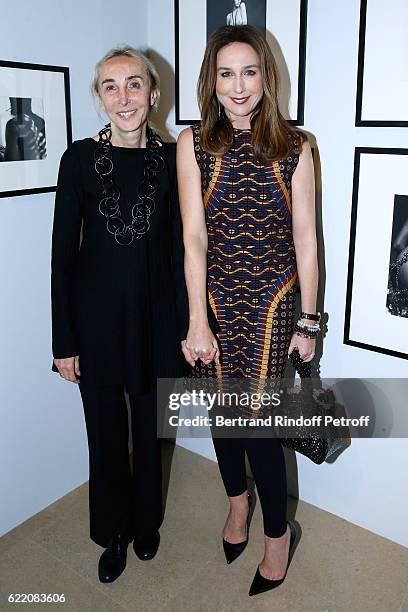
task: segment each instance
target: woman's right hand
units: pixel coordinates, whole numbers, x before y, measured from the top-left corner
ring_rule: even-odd
[[[185,348],[189,353],[194,362],[199,358],[207,366],[213,359],[218,365],[220,353],[217,341],[208,324],[204,325],[190,325],[185,344]]]
[[[60,359],[54,359],[54,363],[58,370],[61,377],[68,381],[78,384],[80,382],[80,378],[79,356]]]

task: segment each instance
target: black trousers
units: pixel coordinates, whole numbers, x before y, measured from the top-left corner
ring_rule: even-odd
[[[275,438],[220,438],[214,437],[213,442],[222,479],[228,496],[232,497],[240,495],[247,490],[247,481],[245,465],[245,453],[247,454],[257,490],[262,510],[265,536],[274,538],[282,536],[285,532],[287,527],[286,519],[287,509],[287,488],[285,460],[281,442]]]
[[[112,536],[119,532],[132,536],[137,540],[142,540],[160,527],[163,519],[162,506],[162,484],[161,441],[157,437],[156,392],[139,397],[129,396],[130,403],[133,450],[133,465],[131,466],[128,447],[129,434],[127,406],[123,387],[118,385],[95,387],[81,384],[79,386],[84,408],[89,448],[89,484],[90,536],[92,540],[103,547],[107,547]]]

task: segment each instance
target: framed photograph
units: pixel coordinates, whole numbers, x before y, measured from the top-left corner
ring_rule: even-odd
[[[408,127],[408,86],[407,69],[408,47],[408,2],[404,0],[389,0],[385,11],[384,0],[361,0],[356,110],[356,126],[393,127]]]
[[[72,141],[70,102],[69,71],[67,67],[0,61],[0,197],[5,197],[55,191],[61,155]]]
[[[175,42],[176,106],[176,124],[188,125],[200,119],[196,93],[197,82],[207,40],[214,30],[220,26],[248,24],[257,27],[266,38],[271,48],[278,66],[281,85],[279,99],[280,109],[285,118],[295,125],[303,125],[304,117],[304,97],[307,9],[307,0],[193,0],[175,0]]]
[[[368,148],[355,148],[353,192],[344,336],[344,343],[350,345],[402,358],[408,359],[408,149]]]

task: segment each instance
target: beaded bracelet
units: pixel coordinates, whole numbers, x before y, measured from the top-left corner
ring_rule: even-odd
[[[303,327],[302,325],[298,325],[296,322],[295,328],[296,330],[301,332],[304,334],[311,334],[315,336],[320,332],[320,328],[316,329],[311,329],[307,327]]]
[[[314,339],[317,337],[317,334],[313,335],[308,333],[305,333],[295,330],[295,335],[305,338]]]
[[[318,324],[306,324],[299,320],[298,320],[296,324],[299,327],[307,331],[315,332],[319,332],[320,330],[320,325]]]
[[[316,333],[305,332],[303,331],[297,330],[296,327],[294,333],[299,336],[302,337],[307,338],[314,339],[316,338],[318,334]]]
[[[314,324],[310,325],[302,323],[299,319],[296,324],[294,329],[296,334],[302,337],[316,338],[320,331],[320,327],[318,324]]]
[[[300,318],[299,317],[298,321],[302,326],[309,327],[320,327],[320,324],[317,322],[310,323],[306,323]]]

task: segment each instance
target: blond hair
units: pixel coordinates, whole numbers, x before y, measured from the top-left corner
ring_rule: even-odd
[[[160,97],[160,79],[157,71],[154,65],[148,57],[142,52],[128,45],[121,45],[111,49],[96,63],[91,83],[91,91],[93,95],[100,97],[99,86],[99,77],[100,69],[103,64],[111,59],[118,57],[125,57],[132,58],[141,62],[145,69],[149,80],[151,90],[156,91],[156,97],[152,109],[157,110]]]

